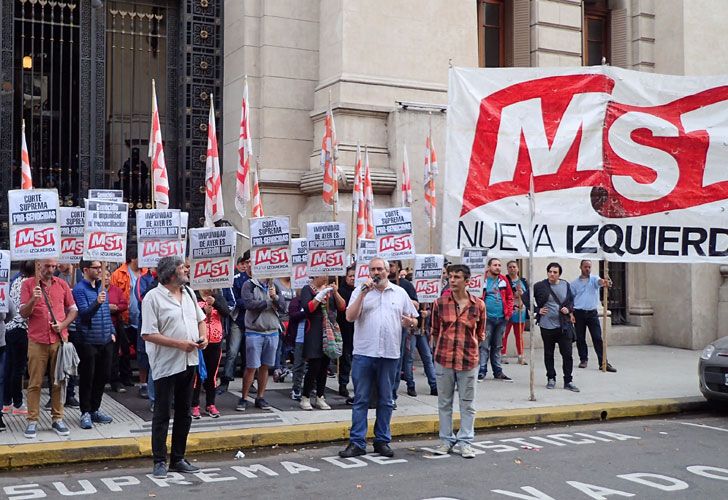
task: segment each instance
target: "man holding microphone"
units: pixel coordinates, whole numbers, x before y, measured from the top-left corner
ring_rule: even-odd
[[[350,442],[346,449],[339,452],[339,457],[348,458],[366,454],[367,417],[371,388],[376,385],[379,398],[376,409],[376,420],[374,430],[374,452],[391,458],[394,454],[389,445],[391,440],[390,423],[393,408],[392,389],[398,377],[402,327],[416,327],[418,313],[404,289],[388,281],[389,263],[378,256],[369,262],[370,280],[353,291],[346,313],[346,320],[354,322],[354,341],[352,367],[351,373],[354,387],[354,396]]]

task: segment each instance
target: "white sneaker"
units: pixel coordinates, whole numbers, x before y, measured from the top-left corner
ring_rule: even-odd
[[[313,410],[313,406],[311,405],[310,398],[308,397],[301,397],[300,406],[301,409],[306,410]]]
[[[319,397],[315,398],[314,406],[319,409],[324,410],[331,410],[331,408],[326,402],[325,398],[323,397]]]
[[[433,449],[432,453],[436,455],[447,455],[451,453],[453,446],[448,443],[442,442],[437,448]]]
[[[475,458],[476,455],[472,447],[469,443],[460,443],[459,447],[460,449],[460,455],[464,458]]]

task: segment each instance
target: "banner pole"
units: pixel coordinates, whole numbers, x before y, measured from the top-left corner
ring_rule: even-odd
[[[155,183],[154,178],[154,157],[152,157],[150,172],[150,180],[151,194],[150,198],[151,204],[152,209],[156,209]],[[154,107],[156,96],[156,90],[155,79],[152,79],[153,95],[153,107]],[[156,136],[152,138],[156,141]],[[153,154],[156,155],[156,150]],[[153,129],[153,122],[151,125]],[[152,118],[153,121],[153,115]]]
[[[608,331],[608,295],[609,287],[607,286],[609,279],[608,260],[604,259],[604,280],[606,281],[605,286],[603,286],[602,296],[603,316],[602,320],[603,340],[603,344],[602,363],[600,368],[602,372],[607,372],[607,349],[608,341],[607,343]]]
[[[535,391],[534,343],[535,315],[534,281],[535,283],[534,272],[534,229],[535,207],[535,193],[533,175],[530,176],[529,202],[529,307],[530,311],[529,320],[529,380],[530,392],[529,401],[536,401]]]

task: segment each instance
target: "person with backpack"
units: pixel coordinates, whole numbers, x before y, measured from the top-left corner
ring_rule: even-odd
[[[334,282],[329,284],[328,276],[319,276],[312,278],[311,283],[303,288],[301,294],[301,304],[305,310],[308,325],[304,337],[303,356],[309,365],[304,380],[302,396],[300,406],[304,410],[311,410],[315,407],[324,410],[332,409],[327,403],[324,395],[330,358],[324,352],[323,338],[325,325],[327,321],[332,325],[336,324],[337,311],[346,311],[346,302],[338,291],[338,285]],[[311,395],[315,383],[316,387],[316,396],[312,404]]]
[[[572,371],[573,367],[572,343],[573,325],[573,304],[574,296],[567,281],[560,279],[562,268],[559,263],[553,262],[547,265],[547,279],[534,284],[534,296],[538,313],[538,321],[544,346],[544,357],[547,373],[547,389],[554,389],[556,384],[556,373],[554,365],[554,358],[555,346],[558,345],[563,364],[564,389],[579,393],[578,387],[573,383]]]

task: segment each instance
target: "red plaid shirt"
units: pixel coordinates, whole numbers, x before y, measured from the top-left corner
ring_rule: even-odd
[[[437,299],[432,308],[432,336],[435,341],[435,361],[444,367],[460,371],[469,371],[479,366],[479,345],[485,338],[486,311],[484,301],[469,293],[470,305],[460,311],[457,303],[451,294]]]

